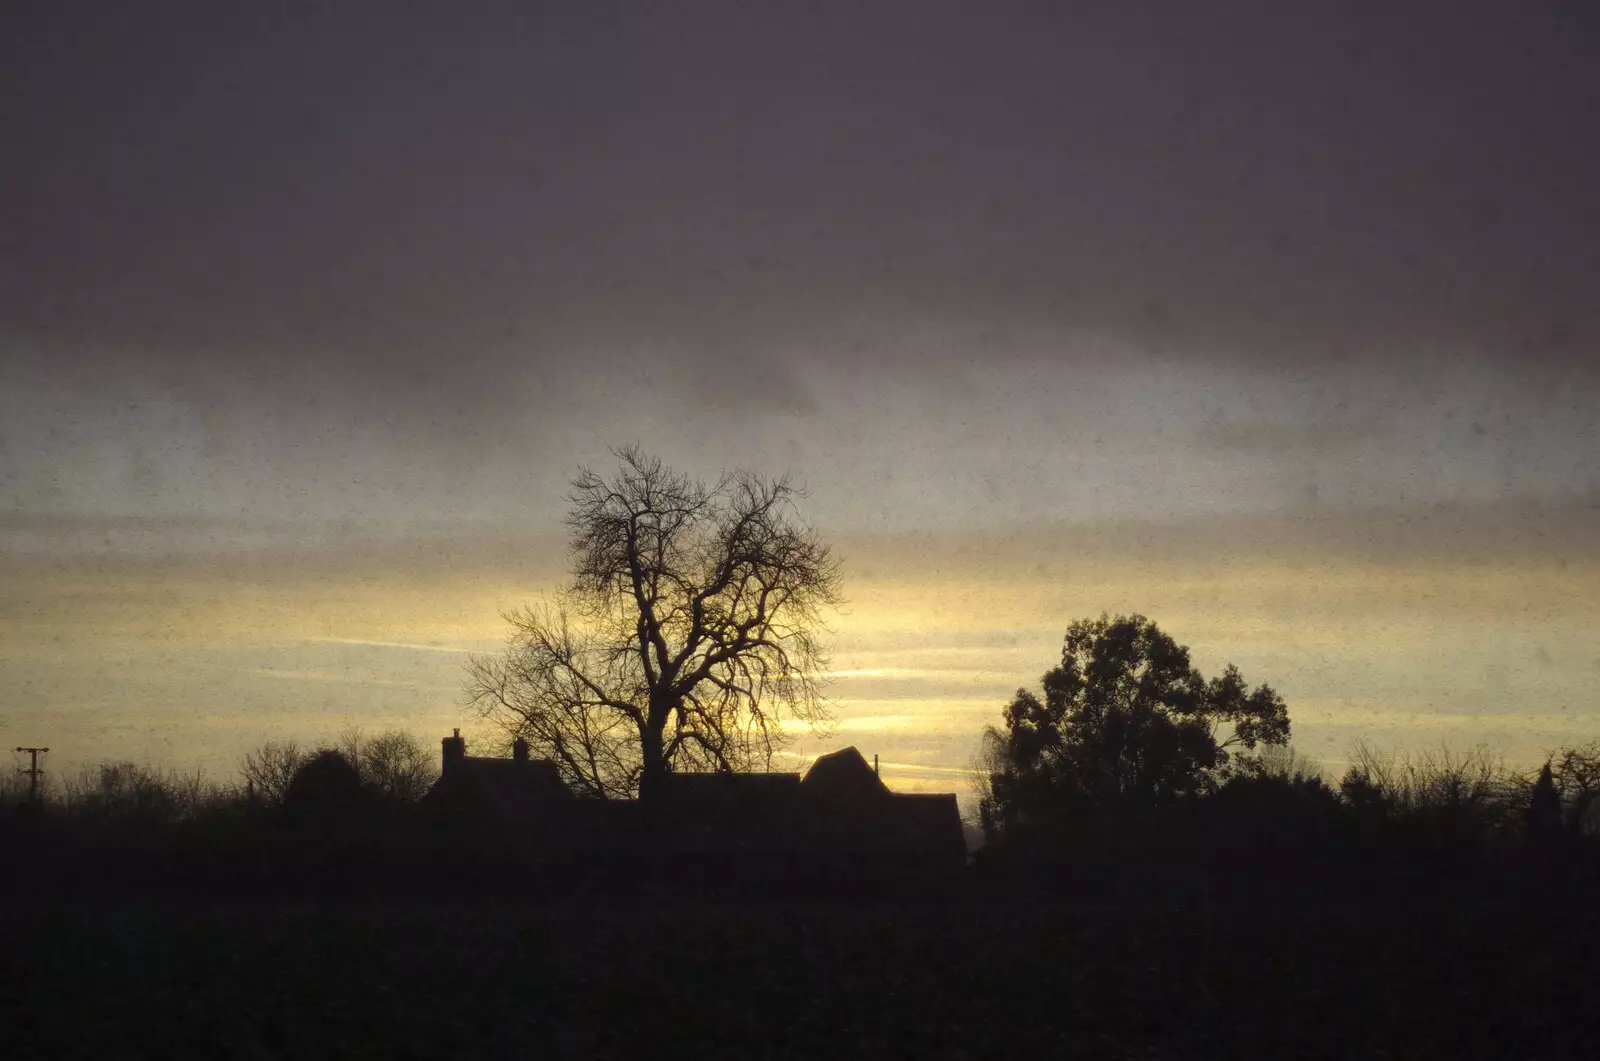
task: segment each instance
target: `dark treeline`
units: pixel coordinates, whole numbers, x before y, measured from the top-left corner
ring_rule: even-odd
[[[717,899],[950,895],[961,883],[954,876],[919,874],[894,855],[820,858],[815,850],[682,850],[659,838],[673,833],[647,805],[579,797],[515,808],[512,816],[471,813],[424,798],[441,775],[434,752],[412,734],[394,731],[369,739],[350,733],[333,745],[305,749],[293,742],[270,742],[244,756],[239,782],[229,784],[112,761],[47,786],[36,799],[14,782],[0,798],[0,841],[29,854],[26,870],[4,875],[2,886],[21,899],[325,899],[359,901],[391,899],[508,900],[637,895],[669,889]]]
[[[417,806],[437,775],[433,754],[413,735],[396,731],[369,738],[351,731],[333,745],[305,750],[292,743],[269,743],[245,756],[237,783],[219,783],[194,774],[154,770],[128,762],[108,762],[49,783],[32,799],[25,779],[8,785],[0,818],[13,851],[27,851],[26,867],[6,876],[5,887],[24,894],[63,897],[332,894],[383,894],[418,880],[428,867],[417,860],[438,838]]]
[[[24,854],[3,884],[16,894],[57,897],[498,897],[511,899],[639,891],[657,885],[693,883],[700,894],[748,897],[896,893],[1063,898],[1161,907],[1260,899],[1340,904],[1399,899],[1489,901],[1593,888],[1600,873],[1600,744],[1560,750],[1536,771],[1512,770],[1485,748],[1387,757],[1358,746],[1354,763],[1336,784],[1288,747],[1286,723],[1252,748],[1207,749],[1212,723],[1180,712],[1147,710],[1137,726],[1116,716],[1137,702],[1085,708],[1085,690],[1051,672],[1043,699],[1024,693],[1007,709],[1007,729],[989,731],[981,813],[987,841],[960,876],[940,881],[819,877],[820,866],[762,866],[752,859],[688,860],[650,849],[644,835],[630,847],[557,852],[501,827],[441,817],[421,801],[438,775],[434,755],[421,740],[399,731],[314,749],[273,742],[247,755],[235,785],[113,762],[55,781],[30,801],[24,779],[5,788],[0,820],[8,850]],[[1163,729],[1186,724],[1195,748]],[[1271,695],[1260,698],[1270,725],[1279,705]],[[1145,674],[1137,682],[1148,694],[1157,685]]]
[[[974,884],[986,893],[1027,892],[1158,903],[1170,899],[1244,899],[1265,897],[1337,903],[1409,898],[1433,902],[1511,898],[1533,892],[1584,890],[1600,882],[1600,845],[1593,815],[1584,813],[1600,770],[1600,745],[1558,752],[1551,766],[1530,775],[1501,765],[1486,748],[1385,757],[1361,747],[1353,765],[1336,785],[1297,763],[1292,752],[1270,750],[1235,762],[1209,791],[1158,808],[1131,802],[1093,808],[1063,807],[1049,823],[1033,822],[995,830],[974,861]]]
[[[1358,744],[1348,771],[1335,783],[1290,748],[1287,707],[1267,685],[1249,690],[1234,667],[1208,682],[1190,665],[1188,652],[1143,616],[1102,618],[1069,627],[1061,664],[1043,677],[1043,696],[1022,689],[1005,713],[1005,725],[985,733],[981,813],[988,844],[977,855],[976,884],[992,893],[1017,889],[1156,902],[1169,897],[1236,898],[1278,897],[1341,902],[1406,897],[1435,901],[1511,897],[1563,887],[1583,889],[1600,880],[1600,742],[1555,751],[1537,771],[1511,769],[1488,748],[1389,755]]]

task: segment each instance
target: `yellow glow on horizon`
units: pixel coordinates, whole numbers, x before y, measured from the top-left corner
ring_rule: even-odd
[[[1404,567],[1325,557],[1306,565],[1238,558],[1218,575],[1100,555],[1068,572],[1040,572],[1031,554],[1011,555],[998,545],[979,562],[945,565],[937,541],[898,566],[921,573],[907,580],[863,576],[845,584],[849,602],[831,621],[828,696],[839,716],[823,740],[873,743],[897,762],[964,771],[982,726],[998,722],[1005,702],[1056,662],[1067,622],[1108,612],[1141,612],[1186,645],[1207,675],[1234,661],[1251,683],[1270,683],[1288,700],[1298,746],[1332,759],[1364,732],[1389,742],[1470,744],[1485,739],[1531,749],[1600,730],[1600,704],[1590,694],[1600,664],[1587,632],[1600,626],[1600,564],[1515,562]],[[143,732],[178,763],[206,754],[224,765],[266,733],[315,740],[330,719],[397,721],[421,732],[473,724],[460,704],[463,662],[473,651],[497,651],[507,632],[499,613],[552,588],[480,569],[454,579],[386,577],[380,569],[322,566],[315,577],[256,564],[173,571],[106,559],[55,569],[2,564],[8,592],[0,604],[12,729],[63,733],[60,744],[81,743],[86,759],[124,753],[108,745]],[[816,740],[807,728],[784,727],[802,743]]]

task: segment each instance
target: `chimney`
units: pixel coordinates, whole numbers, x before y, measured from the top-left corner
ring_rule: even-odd
[[[527,762],[529,759],[529,746],[526,740],[519,736],[514,741],[512,746],[513,754],[513,759],[518,762]]]
[[[453,730],[453,735],[442,740],[443,757],[442,770],[443,774],[449,775],[453,767],[465,758],[465,740],[460,737],[459,728]]]
[[[879,776],[879,757],[876,752],[874,755],[873,765],[874,775]]]

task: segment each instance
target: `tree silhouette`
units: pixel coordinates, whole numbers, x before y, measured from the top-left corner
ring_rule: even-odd
[[[267,805],[276,805],[282,802],[296,773],[310,756],[310,752],[303,751],[297,743],[292,741],[269,741],[258,748],[246,753],[239,767],[254,798]]]
[[[1043,676],[1043,698],[1022,688],[1005,711],[1005,731],[990,727],[986,733],[987,759],[993,766],[979,812],[988,836],[1055,823],[1083,811],[1149,810],[1213,788],[1229,759],[1229,748],[1286,743],[1290,728],[1285,703],[1268,685],[1250,691],[1234,666],[1208,682],[1191,666],[1189,652],[1142,615],[1102,617],[1076,621],[1067,630],[1061,664]]]
[[[342,752],[331,749],[322,749],[305,759],[295,772],[283,800],[284,807],[300,812],[315,813],[343,812],[359,804],[366,793],[357,769]]]
[[[1563,832],[1563,810],[1561,796],[1554,779],[1550,761],[1548,759],[1543,765],[1532,788],[1524,815],[1529,839],[1534,843],[1547,845],[1559,840]]]
[[[1565,827],[1570,834],[1577,836],[1591,836],[1600,826],[1600,781],[1600,742],[1592,742],[1584,746],[1562,749],[1551,762],[1552,778],[1563,806]]]
[[[340,738],[338,749],[356,770],[362,785],[375,795],[396,802],[407,803],[420,801],[440,775],[436,752],[406,730],[394,729],[369,737],[352,728]]]
[[[632,447],[617,451],[621,469],[610,480],[584,468],[572,482],[569,513],[571,580],[552,606],[520,609],[505,615],[513,628],[504,654],[471,661],[468,698],[489,719],[556,763],[568,785],[583,795],[650,798],[665,773],[747,768],[767,761],[784,736],[778,724],[784,715],[815,724],[827,718],[819,683],[826,662],[819,642],[823,609],[839,602],[836,560],[793,510],[797,492],[786,478],[771,480],[740,470],[707,487]]]
[[[1432,843],[1446,848],[1465,849],[1473,847],[1511,822],[1519,809],[1525,810],[1526,779],[1514,775],[1487,746],[1481,745],[1460,752],[1444,747],[1385,756],[1360,742],[1351,751],[1352,764],[1339,785],[1344,800],[1369,826],[1384,822],[1405,823]]]
[[[162,771],[120,760],[82,768],[77,777],[65,779],[62,788],[63,804],[69,812],[81,820],[115,823],[124,828],[132,825],[163,826],[187,819],[215,795],[198,772],[186,775],[173,771]]]

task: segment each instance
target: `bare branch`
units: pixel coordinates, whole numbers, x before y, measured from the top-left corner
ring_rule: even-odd
[[[484,715],[555,762],[576,792],[609,797],[636,794],[645,777],[678,770],[740,769],[766,763],[787,738],[779,724],[785,716],[816,725],[829,719],[822,688],[827,661],[819,636],[827,632],[822,614],[839,602],[837,560],[793,512],[798,492],[786,478],[769,480],[745,471],[726,475],[710,487],[672,470],[634,446],[615,451],[620,470],[610,479],[584,468],[572,481],[568,516],[573,577],[552,607],[507,613],[512,631],[504,654],[470,661],[467,700]]]

